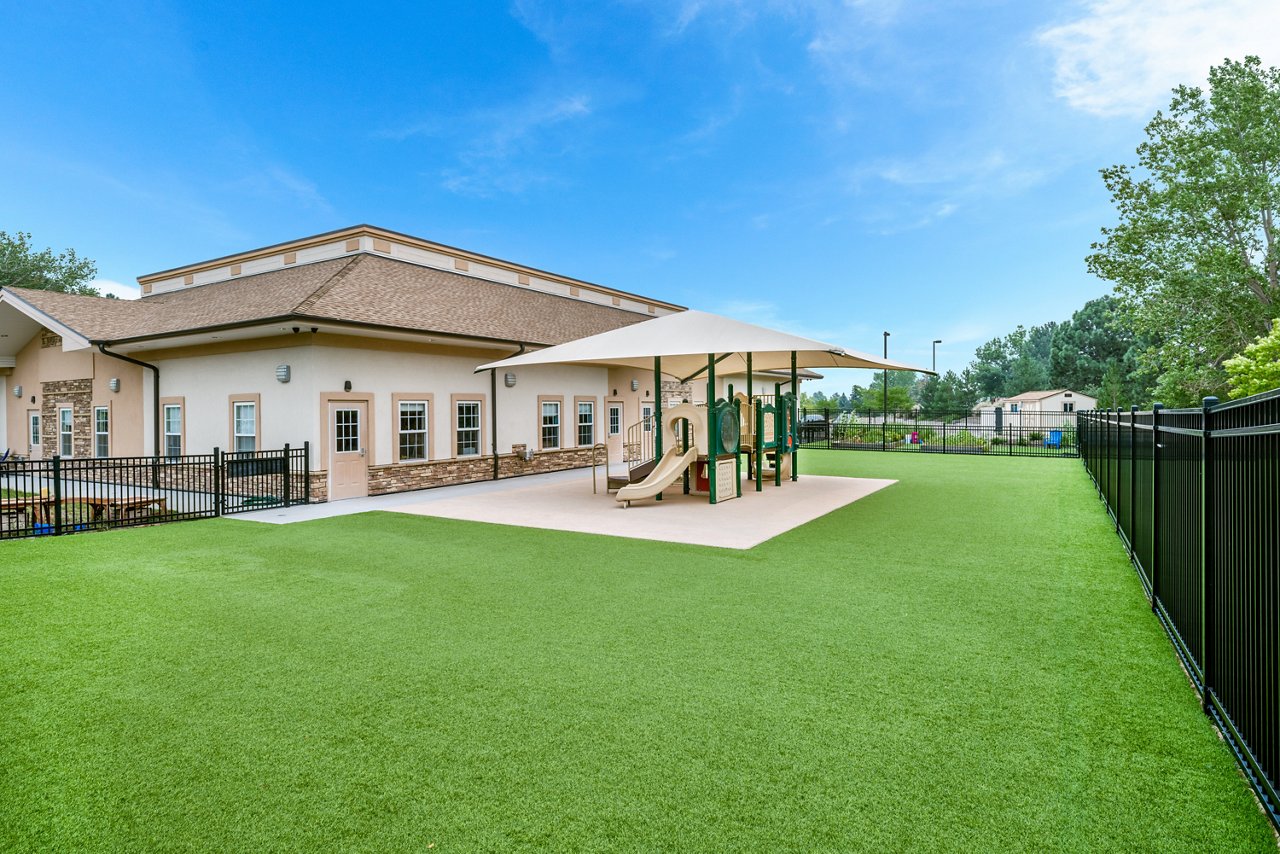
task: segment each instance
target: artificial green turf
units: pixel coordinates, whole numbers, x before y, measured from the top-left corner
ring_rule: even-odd
[[[900,483],[746,552],[376,513],[280,527],[227,519],[0,544],[0,848],[64,850],[497,850],[1254,850],[1274,848],[1269,826],[1197,704],[1078,462],[1050,459],[935,457],[862,452],[803,452],[802,471],[899,478]]]

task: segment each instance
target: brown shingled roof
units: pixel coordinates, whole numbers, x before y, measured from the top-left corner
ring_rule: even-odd
[[[162,294],[133,302],[14,288],[15,295],[93,341],[121,341],[185,333],[202,328],[221,327],[292,318],[343,322],[443,334],[548,345],[561,343],[649,319],[647,315],[362,253]]]

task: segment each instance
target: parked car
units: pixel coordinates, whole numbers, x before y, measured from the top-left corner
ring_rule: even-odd
[[[824,413],[810,413],[802,416],[799,426],[799,439],[802,444],[826,439],[828,435],[829,423]]]

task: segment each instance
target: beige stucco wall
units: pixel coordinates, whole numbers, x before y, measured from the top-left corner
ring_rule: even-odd
[[[45,402],[42,383],[86,379],[92,381],[92,399],[89,407],[107,406],[110,410],[110,451],[113,456],[144,454],[143,417],[143,372],[141,368],[106,356],[89,349],[64,351],[61,346],[41,347],[41,335],[36,335],[16,354],[16,364],[11,376],[5,378],[5,407],[0,413],[5,432],[3,445],[24,456],[31,453],[28,429],[28,411],[41,409]],[[113,376],[120,379],[121,390],[117,394],[109,391],[108,382]],[[20,399],[13,397],[11,390],[20,385],[24,391]],[[92,416],[76,411],[76,418]],[[53,449],[45,449],[47,456]]]
[[[233,394],[260,394],[259,446],[265,449],[312,442],[312,468],[322,468],[321,440],[328,436],[321,404],[322,395],[341,396],[349,380],[353,396],[372,397],[371,466],[394,463],[397,422],[392,396],[432,396],[430,458],[436,461],[453,457],[453,395],[475,396],[484,401],[482,456],[490,454],[493,405],[489,373],[474,374],[475,366],[505,354],[491,350],[403,346],[365,341],[322,334],[280,339],[282,346],[248,351],[167,355],[156,362],[161,368],[161,396],[185,398],[185,445],[189,453],[209,453],[213,447],[230,448],[230,399]],[[576,396],[596,400],[596,438],[603,440],[607,371],[602,368],[548,366],[518,369],[515,388],[506,388],[500,373],[497,381],[498,451],[507,454],[516,443],[537,449],[539,434],[539,396],[563,397],[562,448],[576,446]],[[274,378],[277,365],[291,366],[291,381],[285,385]]]
[[[185,438],[184,453],[205,454],[216,448],[231,450],[230,401],[232,395],[260,395],[258,418],[258,442],[261,449],[278,449],[287,443],[295,446],[318,439],[316,427],[317,395],[315,389],[316,373],[312,367],[312,349],[302,340],[281,339],[281,346],[270,349],[158,358],[154,361],[161,371],[161,398],[184,397]],[[293,370],[290,383],[279,383],[275,377],[276,366],[288,363]]]

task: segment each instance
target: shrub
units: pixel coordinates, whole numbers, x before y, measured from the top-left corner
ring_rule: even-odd
[[[1044,436],[1043,432],[1034,431],[1028,434],[1027,439],[1032,442],[1039,442],[1043,440]]]

